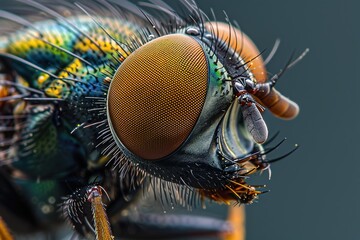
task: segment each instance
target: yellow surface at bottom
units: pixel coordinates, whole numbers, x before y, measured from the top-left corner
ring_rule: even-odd
[[[245,240],[245,207],[243,206],[230,206],[229,209],[228,221],[231,225],[232,227],[232,231],[228,234],[226,234],[223,238],[223,240]]]

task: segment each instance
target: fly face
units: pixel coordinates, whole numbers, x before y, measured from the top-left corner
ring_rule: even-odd
[[[219,162],[210,160],[217,154],[212,147],[216,138],[215,133],[218,125],[224,113],[232,101],[231,84],[221,78],[226,72],[215,71],[219,66],[220,62],[214,63],[211,59],[206,45],[197,39],[185,34],[171,34],[156,39],[141,47],[129,56],[119,68],[110,86],[108,97],[108,117],[113,135],[118,145],[127,157],[147,172],[168,181],[197,187],[216,186],[218,181],[209,182],[209,176],[214,174],[213,169],[221,177],[221,171],[216,171],[220,167]]]
[[[107,97],[107,117],[114,140],[126,158],[143,171],[166,181],[198,188],[201,194],[218,201],[235,200],[239,202],[251,202],[260,192],[245,182],[245,176],[270,167],[264,159],[263,147],[259,144],[266,142],[268,131],[260,112],[265,110],[257,100],[257,92],[263,92],[258,87],[269,83],[258,83],[249,68],[254,66],[253,60],[245,62],[237,48],[237,44],[243,44],[244,52],[253,56],[260,54],[248,37],[244,43],[236,39],[231,45],[229,33],[222,29],[225,34],[217,35],[214,29],[223,25],[215,23],[208,23],[205,25],[191,26],[178,30],[174,33],[158,37],[135,50],[119,67],[110,84]],[[256,75],[266,74],[262,58],[255,58],[255,67],[261,68],[261,72],[257,71]],[[228,31],[239,31],[230,27]]]

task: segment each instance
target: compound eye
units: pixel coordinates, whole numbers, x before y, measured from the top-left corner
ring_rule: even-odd
[[[144,45],[131,54],[121,65],[114,76],[108,94],[108,118],[113,132],[118,141],[130,151],[139,157],[146,160],[156,160],[167,156],[179,148],[189,136],[195,126],[205,101],[208,83],[208,66],[204,52],[200,44],[190,36],[179,34],[173,34],[160,37]]]

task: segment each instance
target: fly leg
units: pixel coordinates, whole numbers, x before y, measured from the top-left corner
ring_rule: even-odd
[[[103,188],[99,186],[94,186],[87,190],[87,200],[90,202],[92,211],[92,215],[95,228],[96,238],[98,240],[109,240],[114,239],[110,226],[103,202],[102,201],[102,192]]]
[[[62,205],[62,209],[65,216],[70,222],[79,234],[83,235],[87,238],[90,238],[93,233],[96,237],[96,240],[110,240],[114,239],[114,237],[111,230],[110,225],[103,200],[103,195],[104,193],[109,200],[109,197],[102,186],[96,184],[92,184],[81,188],[77,190],[66,198]]]
[[[0,216],[0,239],[5,240],[12,240],[14,239],[11,234],[3,219]]]

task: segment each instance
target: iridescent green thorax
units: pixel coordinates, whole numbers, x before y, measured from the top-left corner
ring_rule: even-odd
[[[95,23],[90,17],[79,16],[70,18],[67,23],[48,20],[34,24],[32,28],[18,30],[2,42],[6,54],[12,54],[23,61],[9,60],[10,67],[16,71],[19,83],[29,86],[44,92],[44,97],[60,99],[58,103],[52,104],[38,102],[34,105],[28,102],[22,102],[15,108],[18,115],[29,115],[22,124],[24,124],[24,129],[13,135],[24,140],[16,148],[17,152],[13,166],[25,173],[28,178],[42,178],[53,177],[60,178],[78,170],[83,161],[99,161],[99,152],[95,150],[95,146],[98,142],[96,129],[82,130],[74,128],[100,120],[97,111],[92,111],[95,107],[92,97],[104,97],[106,93],[105,79],[110,79],[123,60],[127,57],[130,51],[125,45],[119,44],[137,36],[138,27],[134,24],[121,20],[102,18],[100,24]],[[37,69],[26,63],[32,63]],[[88,141],[90,144],[80,144]],[[107,34],[112,34],[110,39]]]
[[[13,54],[24,59],[61,78],[76,78],[82,81],[90,83],[94,85],[100,85],[105,73],[111,73],[116,70],[120,63],[127,55],[126,46],[120,47],[116,42],[123,42],[127,39],[135,36],[137,27],[133,24],[120,20],[106,19],[102,19],[101,25],[97,25],[90,17],[78,17],[69,20],[70,24],[64,24],[54,21],[47,21],[38,23],[34,25],[38,31],[31,29],[24,29],[16,33],[9,37],[6,52]],[[49,76],[20,63],[14,62],[13,66],[17,72],[27,80],[31,86],[46,90],[47,94],[52,97],[67,97],[69,94],[69,87],[63,87],[55,86],[51,83],[56,79],[49,79]],[[88,87],[81,84],[81,89],[90,91],[99,90],[99,86]],[[71,85],[70,92],[78,92],[75,94],[81,94],[78,86],[67,83],[67,85]],[[105,36],[110,33],[113,39]],[[108,32],[105,33],[102,27]]]

